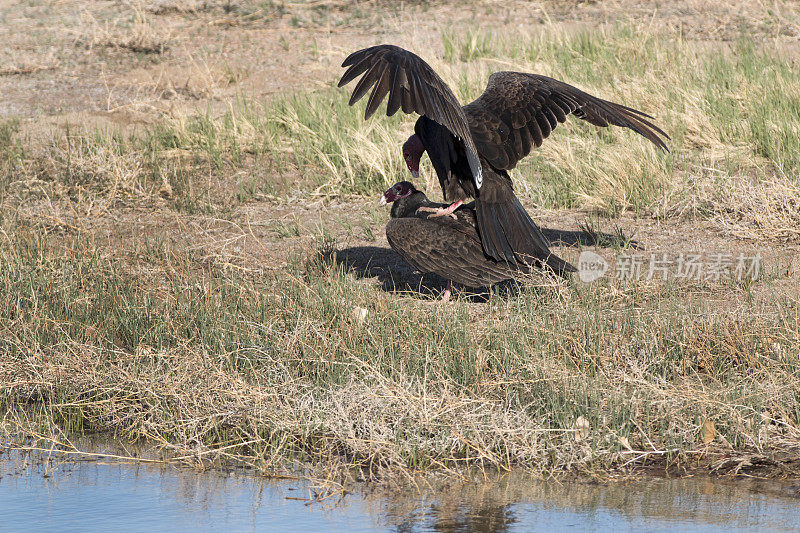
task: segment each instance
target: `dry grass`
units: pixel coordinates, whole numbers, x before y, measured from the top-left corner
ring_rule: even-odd
[[[117,118],[136,109],[146,120],[109,128],[60,123],[51,131],[26,118],[0,121],[0,430],[17,439],[36,438],[68,446],[75,433],[106,433],[125,441],[146,440],[170,452],[170,457],[206,467],[233,460],[268,472],[303,465],[357,477],[477,466],[548,473],[578,471],[595,474],[645,465],[734,469],[753,456],[778,463],[800,448],[800,324],[795,281],[782,262],[799,239],[800,77],[787,51],[795,51],[793,6],[787,4],[720,6],[688,1],[680,11],[589,28],[559,23],[566,14],[549,3],[518,10],[535,21],[521,29],[503,21],[519,5],[469,4],[474,13],[428,5],[387,13],[371,4],[358,14],[326,1],[305,5],[164,2],[126,5],[121,16],[90,14],[80,53],[102,55],[112,48],[138,52],[114,55],[114,61],[167,62],[179,57],[185,66],[133,90],[120,79],[104,85],[103,113]],[[465,297],[444,308],[433,304],[437,285],[406,272],[398,260],[378,264],[385,213],[363,203],[406,174],[397,148],[412,128],[414,117],[363,119],[363,105],[347,106],[348,92],[333,86],[341,57],[354,46],[334,36],[386,19],[357,42],[386,40],[385,30],[423,54],[465,101],[478,95],[495,69],[527,70],[561,78],[601,96],[651,112],[672,136],[671,154],[661,154],[629,131],[601,130],[570,120],[513,174],[522,198],[540,209],[565,209],[593,235],[627,211],[640,217],[619,234],[626,243],[639,226],[666,221],[679,233],[643,243],[652,249],[677,239],[670,252],[700,246],[781,251],[757,282],[541,284],[501,290],[484,301]],[[263,65],[219,61],[220,49],[234,57],[237,43],[177,56],[176,43],[195,38],[179,24],[197,19],[217,36],[240,30],[244,49],[277,31],[273,49],[306,61],[297,73],[320,67],[325,82],[276,95],[233,94]],[[698,23],[682,29],[674,21],[700,18],[701,8],[710,8],[713,21],[733,20],[758,37]],[[603,21],[603,9],[638,13],[638,2],[580,5]],[[456,12],[465,18],[442,35],[425,24]],[[427,162],[421,183],[431,194],[439,187]],[[171,103],[183,97],[207,106],[189,111]],[[498,23],[503,30],[488,31],[472,19]],[[367,258],[350,262],[356,248]]]
[[[454,471],[465,464],[504,469],[521,466],[538,472],[595,471],[668,459],[673,466],[687,467],[741,451],[765,455],[800,447],[798,390],[800,322],[795,300],[779,298],[767,304],[750,303],[722,315],[668,285],[639,287],[609,283],[580,287],[559,286],[528,290],[475,307],[464,300],[443,308],[412,298],[394,298],[370,289],[334,263],[296,263],[270,275],[233,270],[156,242],[139,243],[136,249],[117,248],[76,236],[57,244],[35,233],[19,232],[1,245],[5,270],[0,280],[0,310],[5,322],[0,367],[6,432],[68,442],[71,432],[110,432],[125,440],[148,439],[193,465],[234,461],[271,472],[308,461],[345,476],[352,466],[368,476],[436,468]]]
[[[781,242],[797,241],[800,234],[800,186],[796,181],[780,177],[756,181],[749,177],[725,178],[725,184],[713,183],[713,191],[710,198],[700,193],[698,209],[704,210],[712,220],[729,233],[741,238]]]
[[[216,3],[205,0],[154,0],[142,3],[142,5],[145,10],[156,15],[160,15],[180,13],[195,13],[215,8]],[[233,3],[228,3],[228,5],[233,6]]]
[[[163,54],[169,47],[171,36],[156,27],[142,4],[135,2],[126,2],[130,9],[130,13],[126,13],[122,18],[111,20],[99,20],[88,10],[83,12],[84,26],[84,33],[78,36],[78,40],[90,49],[96,47],[105,47],[127,51],[140,54]]]
[[[692,43],[644,33],[644,28],[627,27],[576,34],[559,33],[491,40],[493,57],[457,67],[434,63],[467,100],[479,94],[489,72],[499,64],[508,68],[536,71],[569,80],[594,93],[650,111],[661,108],[666,112],[656,120],[672,133],[671,154],[662,154],[630,132],[598,129],[571,121],[558,129],[547,144],[523,161],[515,175],[520,189],[538,205],[547,208],[576,208],[614,215],[627,210],[659,214],[693,211],[701,216],[710,211],[701,206],[714,203],[712,220],[725,220],[716,215],[726,211],[750,218],[754,212],[738,204],[749,197],[742,191],[732,194],[731,184],[741,183],[737,176],[791,190],[800,167],[795,156],[800,125],[796,120],[800,79],[775,50],[759,49],[747,39],[736,44],[736,51],[712,57]],[[293,178],[301,192],[315,195],[376,194],[393,183],[404,169],[395,146],[404,138],[413,121],[411,117],[376,118],[364,124],[360,107],[347,107],[348,91],[326,88],[264,102],[241,99],[229,104],[228,113],[169,119],[140,137],[150,144],[145,158],[182,154],[197,160],[213,161],[218,168],[227,163],[250,173],[263,164]],[[780,213],[742,223],[760,227],[760,237],[786,239]],[[759,81],[771,71],[780,82],[761,100],[748,99],[747,94],[758,94]],[[446,48],[469,49],[473,45],[450,36]],[[423,168],[427,190],[436,189],[431,168]],[[619,53],[636,45],[639,52],[621,61]],[[658,66],[642,70],[642,64]],[[772,217],[779,226],[768,225]]]
[[[800,165],[795,157],[800,137],[799,107],[800,79],[788,61],[782,43],[759,45],[744,35],[731,46],[721,45],[711,54],[707,46],[688,41],[680,35],[652,33],[648,26],[624,25],[596,30],[566,30],[556,27],[537,32],[498,35],[481,31],[444,35],[445,59],[471,61],[466,74],[458,82],[464,100],[477,96],[488,71],[503,68],[541,73],[571,82],[588,91],[654,114],[657,122],[674,138],[669,143],[672,155],[667,158],[627,131],[605,130],[569,123],[520,167],[517,176],[530,184],[530,193],[543,207],[563,206],[614,212],[624,209],[650,210],[679,209],[694,199],[683,196],[686,177],[691,181],[705,169],[716,171],[726,177],[744,173],[789,187],[800,177]],[[739,196],[726,194],[725,178],[713,182],[722,189],[713,201],[720,205]],[[765,92],[763,80],[768,77],[775,81]]]

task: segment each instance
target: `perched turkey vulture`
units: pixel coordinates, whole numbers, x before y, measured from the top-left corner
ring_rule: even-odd
[[[651,116],[631,108],[592,96],[566,83],[541,75],[513,72],[498,72],[491,75],[484,93],[472,103],[461,106],[452,91],[424,60],[409,51],[393,45],[379,45],[353,52],[341,65],[348,68],[339,82],[339,88],[360,76],[349,103],[353,105],[374,86],[366,108],[365,118],[370,118],[388,93],[387,115],[391,116],[400,109],[407,113],[415,112],[421,115],[415,126],[415,132],[403,146],[403,154],[409,170],[416,178],[422,153],[427,151],[442,187],[445,200],[453,204],[435,215],[451,213],[468,197],[475,198],[478,229],[483,249],[489,257],[514,264],[519,257],[545,260],[549,254],[548,243],[515,196],[509,172],[534,146],[539,147],[552,130],[570,114],[597,126],[615,125],[630,128],[666,151],[667,134],[648,120]]]
[[[404,181],[394,185],[383,194],[381,203],[393,203],[390,220],[386,227],[386,235],[391,247],[419,271],[426,273],[435,273],[448,280],[448,286],[443,297],[444,301],[449,298],[452,282],[471,287],[482,287],[513,278],[515,273],[531,269],[521,261],[513,264],[488,257],[484,252],[478,235],[476,213],[472,203],[460,206],[446,216],[434,217],[430,214],[445,205],[429,201],[424,192],[417,190],[410,182]],[[551,253],[543,263],[558,272],[574,271],[574,267]]]

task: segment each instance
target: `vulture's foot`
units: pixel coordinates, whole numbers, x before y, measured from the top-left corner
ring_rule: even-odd
[[[442,208],[420,207],[417,211],[431,212],[432,214],[427,217],[432,218],[443,216],[449,216],[453,218],[453,219],[457,219],[456,215],[453,212],[459,207],[463,204],[463,200],[459,200],[446,208]]]
[[[442,295],[441,303],[443,304],[449,301],[452,295],[459,290],[459,286],[448,279],[448,283],[446,288]]]

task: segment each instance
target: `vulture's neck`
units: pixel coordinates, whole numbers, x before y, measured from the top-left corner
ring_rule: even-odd
[[[420,191],[417,191],[406,197],[401,198],[393,203],[390,213],[391,218],[401,218],[414,216],[418,208],[424,206],[431,206],[438,205],[430,201],[424,193]]]

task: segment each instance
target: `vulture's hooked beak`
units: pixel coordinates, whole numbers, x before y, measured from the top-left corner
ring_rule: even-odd
[[[417,170],[413,170],[412,169],[411,174],[414,179],[417,179],[419,176],[419,171]]]
[[[379,205],[381,205],[382,206],[388,204],[385,193],[384,195],[382,195],[379,201]]]

